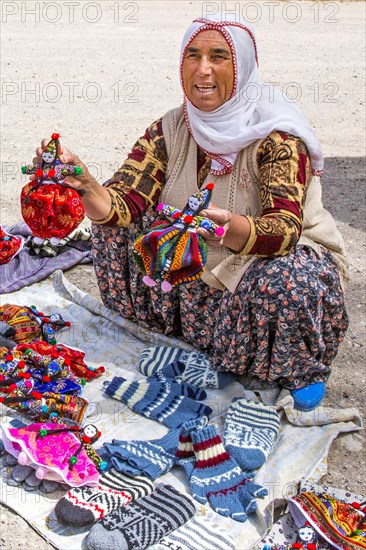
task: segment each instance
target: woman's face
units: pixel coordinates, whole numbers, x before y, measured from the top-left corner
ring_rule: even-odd
[[[198,109],[208,112],[215,110],[230,98],[233,90],[234,80],[234,72],[232,56],[230,48],[224,37],[219,31],[211,30],[207,30],[201,32],[190,42],[183,59],[182,73],[184,90],[188,98]]]

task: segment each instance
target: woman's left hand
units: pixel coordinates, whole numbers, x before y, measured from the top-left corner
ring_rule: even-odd
[[[202,228],[197,228],[197,234],[201,235],[205,240],[209,241],[211,245],[218,247],[223,246],[225,235],[228,230],[230,226],[232,215],[229,211],[218,207],[213,203],[211,202],[208,207],[201,211],[198,215],[206,217],[218,225],[223,227],[225,231],[222,235],[218,236],[213,234],[206,230]]]

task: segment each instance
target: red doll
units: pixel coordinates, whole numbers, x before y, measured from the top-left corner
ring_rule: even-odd
[[[64,178],[69,175],[80,175],[82,171],[80,167],[60,163],[59,156],[62,152],[59,141],[59,134],[54,133],[42,153],[42,164],[33,164],[22,167],[22,174],[35,174],[36,180],[30,182],[23,187],[21,194],[21,207],[23,218],[36,237],[35,242],[40,245],[46,238],[50,239],[51,244],[56,245],[62,239],[70,234],[81,222],[85,216],[85,211],[81,201],[82,192],[75,190],[66,183]]]

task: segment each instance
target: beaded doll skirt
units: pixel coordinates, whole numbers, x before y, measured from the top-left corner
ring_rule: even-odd
[[[289,389],[327,380],[331,369],[331,364],[348,327],[348,320],[338,271],[330,253],[324,249],[320,258],[311,248],[299,244],[289,255],[267,259],[258,258],[247,270],[234,293],[213,289],[200,280],[174,288],[165,294],[158,285],[152,288],[145,285],[132,257],[132,244],[145,228],[147,219],[143,218],[142,223],[125,229],[93,225],[93,244],[94,264],[103,303],[124,317],[150,330],[179,338],[208,354],[214,368],[221,371],[230,371]]]

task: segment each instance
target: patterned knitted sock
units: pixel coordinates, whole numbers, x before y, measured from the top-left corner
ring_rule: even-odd
[[[242,522],[246,521],[248,513],[253,512],[256,508],[255,498],[264,496],[268,494],[266,489],[248,479],[241,470],[239,466],[225,449],[221,439],[217,434],[214,426],[208,425],[201,429],[193,430],[191,434],[196,460],[195,466],[190,479],[190,483],[193,497],[203,504],[209,501],[213,509],[219,514]]]
[[[138,381],[130,382],[123,378],[119,377],[115,377],[105,390],[108,395],[126,404],[135,412],[144,416],[158,421],[170,428],[178,428],[187,421],[192,419],[211,414],[212,410],[211,408],[201,403],[175,393],[172,388],[168,388],[165,384],[155,380],[148,381]]]
[[[234,375],[227,373],[221,373],[213,370],[210,364],[208,356],[204,353],[194,351],[189,352],[179,348],[161,346],[156,347],[149,347],[143,350],[138,362],[138,369],[146,376],[154,375],[157,371],[161,371],[165,376],[173,378],[179,376],[181,380],[189,382],[193,384],[197,387],[206,388],[223,388],[237,379]]]
[[[110,514],[93,526],[86,540],[86,545],[89,550],[142,550],[159,542],[162,538],[186,523],[195,514],[195,508],[191,499],[179,492],[173,487],[169,485],[159,485],[152,494],[141,499],[121,509]]]
[[[146,378],[147,382],[157,380],[164,384],[173,391],[179,395],[183,395],[192,399],[201,400],[206,400],[207,394],[204,389],[199,388],[190,383],[183,381],[173,379],[166,376],[161,371],[157,371],[154,375]]]
[[[149,550],[213,550],[236,550],[236,545],[232,536],[228,533],[221,529],[220,530],[206,517],[193,516],[185,525],[174,531],[168,536],[163,538],[158,544],[151,546]]]
[[[112,443],[105,443],[104,446],[107,452],[108,458],[111,462],[116,470],[132,475],[144,475],[153,480],[166,473],[174,466],[175,458],[175,454],[178,444],[179,430],[175,429],[168,432],[163,438],[146,441],[125,441],[113,440]]]
[[[99,485],[92,487],[83,487],[71,489],[56,505],[55,512],[58,521],[64,524],[78,526],[83,526],[95,523],[106,515],[124,506],[132,501],[150,494],[153,490],[153,483],[145,477],[131,477],[120,473],[112,469],[100,477]]]
[[[273,449],[275,441],[279,431],[280,423],[280,419],[276,410],[272,407],[246,399],[241,398],[234,399],[226,415],[224,433],[224,444],[227,451],[236,461],[243,470],[251,470],[261,467],[267,459]]]

